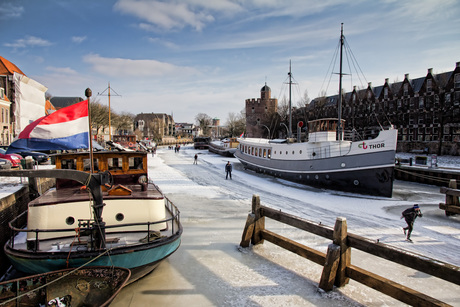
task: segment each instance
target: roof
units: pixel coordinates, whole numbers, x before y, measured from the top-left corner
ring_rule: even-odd
[[[50,103],[54,106],[56,110],[72,105],[79,102],[83,101],[84,100],[80,97],[53,97],[50,99]]]
[[[23,75],[25,75],[16,65],[4,58],[0,56],[0,74],[3,75],[12,75],[15,73],[13,72],[19,73]]]
[[[48,100],[46,100],[45,105],[45,114],[48,115],[55,111],[56,111],[56,109],[52,103]]]
[[[269,88],[265,82],[265,85],[261,88],[261,92],[264,92],[271,91],[270,86]]]

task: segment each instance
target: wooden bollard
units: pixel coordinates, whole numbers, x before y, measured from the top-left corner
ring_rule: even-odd
[[[459,198],[458,196],[450,195],[446,194],[446,205],[450,205],[459,206]],[[455,179],[450,179],[449,184],[449,188],[453,189],[457,189],[457,183]]]
[[[342,217],[338,217],[335,224],[334,228],[333,237],[333,244],[340,246],[340,260],[335,281],[335,286],[340,287],[345,285],[349,282],[349,278],[346,275],[346,269],[351,263],[351,248],[347,244],[346,239],[347,241],[347,225],[346,218]]]
[[[264,242],[261,235],[261,231],[265,229],[265,217],[261,216],[260,207],[260,197],[257,195],[253,195],[252,202],[252,213],[254,214],[255,218],[254,233],[253,231],[252,244],[254,245],[259,244],[263,244]]]
[[[253,245],[262,244],[264,241],[261,235],[261,231],[265,229],[265,217],[261,216],[260,209],[260,197],[257,195],[253,195],[252,202],[252,212],[248,215],[245,226],[243,232],[242,239],[240,243],[240,247],[248,247],[251,241]]]
[[[326,258],[319,285],[319,288],[325,291],[329,291],[333,290],[333,286],[336,279],[337,274],[337,270],[340,262],[340,246],[331,243],[328,247]]]

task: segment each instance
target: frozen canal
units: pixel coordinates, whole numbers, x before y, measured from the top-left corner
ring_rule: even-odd
[[[325,293],[318,291],[322,267],[268,242],[244,249],[238,248],[247,216],[251,208],[252,194],[259,194],[262,204],[323,224],[333,226],[337,217],[342,216],[347,219],[349,232],[373,239],[460,266],[460,217],[445,217],[437,205],[445,200],[438,187],[396,181],[392,199],[370,197],[320,190],[245,171],[235,158],[226,158],[190,147],[182,147],[179,153],[166,149],[160,149],[154,158],[149,157],[149,176],[179,208],[184,231],[180,248],[151,274],[123,289],[111,306],[353,306],[400,306],[404,304],[351,280],[347,286]],[[454,306],[460,306],[460,287],[419,272],[353,250],[351,263],[427,294]],[[321,251],[325,252],[330,241],[266,219],[266,228]],[[419,202],[424,216],[416,220],[412,238],[414,243],[405,242],[402,228],[406,224],[400,219],[401,211]],[[224,166],[228,160],[233,164],[233,180],[225,180]],[[198,165],[193,165],[193,156],[198,152]]]

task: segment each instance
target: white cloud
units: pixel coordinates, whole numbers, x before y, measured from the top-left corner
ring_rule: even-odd
[[[0,19],[4,19],[17,18],[21,17],[24,12],[24,7],[22,6],[15,5],[12,3],[2,3],[0,6]]]
[[[86,40],[87,38],[87,36],[74,36],[71,38],[72,42],[79,44]]]
[[[126,76],[150,77],[177,76],[187,76],[200,73],[195,69],[190,67],[178,66],[168,63],[152,60],[137,60],[118,58],[106,58],[102,57],[97,54],[90,54],[84,57],[83,61],[92,65],[93,70],[104,75],[115,77]]]
[[[114,8],[123,13],[133,15],[162,29],[171,30],[181,29],[187,26],[191,27],[198,31],[201,31],[207,23],[214,21],[214,17],[206,12],[195,12],[185,3],[176,1],[174,2],[149,1],[143,0],[120,0],[115,4]]]
[[[58,74],[69,75],[76,75],[77,73],[75,70],[69,67],[56,67],[48,66],[50,67],[46,67],[46,70],[52,73]]]
[[[26,36],[25,38],[16,40],[15,42],[11,43],[4,43],[3,45],[6,47],[16,48],[37,47],[45,47],[50,46],[53,44],[52,43],[48,41],[38,37],[32,36]]]

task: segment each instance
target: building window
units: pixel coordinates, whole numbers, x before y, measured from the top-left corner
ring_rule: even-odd
[[[454,79],[454,87],[456,88],[460,88],[460,73],[456,73],[458,74],[455,74]]]
[[[386,86],[384,89],[384,97],[385,99],[388,98],[388,89]]]
[[[428,79],[427,82],[427,92],[431,92],[432,90],[432,79]]]
[[[404,86],[404,90],[403,94],[404,96],[408,96],[409,94],[409,90],[408,86],[409,87],[407,83],[405,83]]]
[[[424,99],[425,98],[421,97],[419,99],[419,109],[423,109],[424,107]]]

